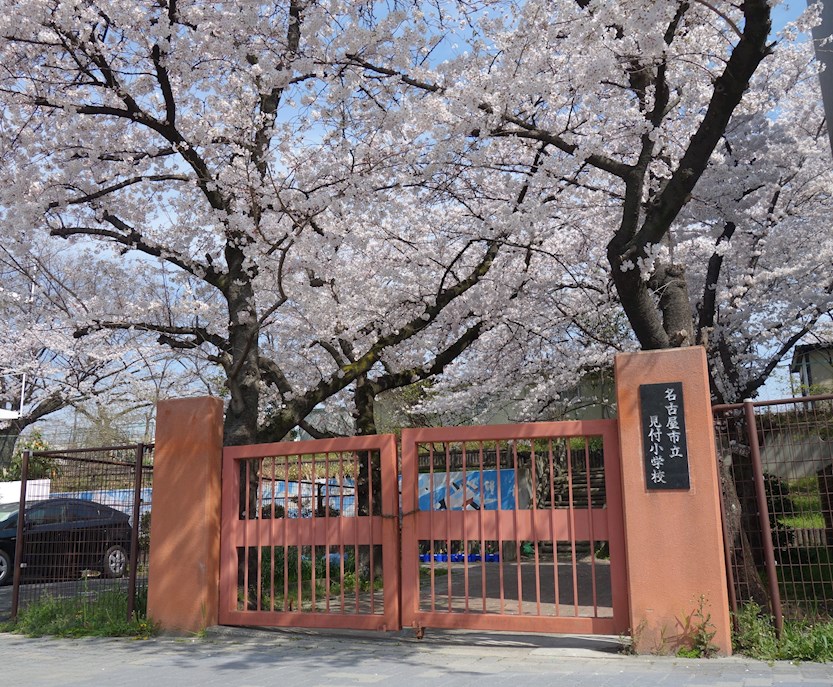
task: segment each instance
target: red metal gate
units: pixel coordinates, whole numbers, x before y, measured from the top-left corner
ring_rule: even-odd
[[[398,483],[395,438],[391,435],[339,439],[229,447],[224,450],[221,540],[220,624],[236,624],[365,629],[399,629],[399,593]]]
[[[403,626],[613,634],[627,632],[628,620],[617,425],[615,420],[493,426],[404,430],[402,437],[402,496],[400,512],[395,438],[391,435],[233,447],[224,449],[220,592],[220,623],[393,630]]]
[[[403,626],[613,634],[627,632],[628,618],[617,423],[613,420],[476,427],[407,429],[402,433],[402,620]]]

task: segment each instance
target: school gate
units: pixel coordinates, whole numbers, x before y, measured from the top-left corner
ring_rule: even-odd
[[[397,630],[403,627],[570,633],[625,634],[638,627],[633,640],[640,651],[685,644],[700,597],[705,597],[721,651],[730,652],[728,607],[713,439],[704,352],[695,348],[679,351],[627,354],[616,357],[618,420],[606,420],[403,430],[400,442],[390,435],[221,448],[222,404],[216,399],[183,399],[161,403],[158,410],[148,613],[165,628],[191,631],[213,624]],[[648,384],[678,393],[689,460],[685,485],[651,485],[639,392]]]
[[[220,590],[220,622],[224,624],[385,629],[435,627],[616,634],[628,629],[616,421],[595,421],[405,431],[402,438],[401,493],[395,439],[390,435],[226,448],[224,452]]]

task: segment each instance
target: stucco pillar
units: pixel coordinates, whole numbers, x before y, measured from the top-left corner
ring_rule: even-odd
[[[214,396],[163,401],[158,404],[154,458],[149,567],[148,616],[166,631],[195,632],[218,623],[218,610],[223,414],[223,402]]]
[[[622,482],[631,625],[635,649],[639,652],[672,653],[689,642],[687,636],[702,620],[693,615],[704,598],[703,610],[710,615],[709,626],[715,633],[712,641],[723,654],[731,654],[731,630],[720,509],[720,493],[705,351],[702,347],[687,348],[616,355],[615,366],[622,468]],[[649,489],[645,463],[644,431],[640,401],[640,385],[681,382],[689,468],[690,487],[686,489]]]

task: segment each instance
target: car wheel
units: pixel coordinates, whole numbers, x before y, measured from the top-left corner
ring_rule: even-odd
[[[127,564],[128,558],[126,550],[121,545],[113,545],[108,548],[105,554],[103,564],[105,576],[115,578],[122,577],[125,573],[127,569]]]
[[[10,584],[13,579],[13,569],[12,558],[6,551],[0,550],[0,586],[4,586]]]

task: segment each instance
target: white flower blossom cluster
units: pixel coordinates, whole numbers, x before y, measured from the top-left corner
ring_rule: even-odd
[[[23,372],[30,378],[29,416],[99,396],[118,402],[208,391],[227,398],[227,441],[254,440],[259,430],[278,439],[316,410],[367,419],[378,396],[415,383],[431,383],[419,400],[419,412],[451,413],[456,422],[487,418],[495,407],[520,420],[554,415],[588,376],[609,368],[614,352],[650,345],[707,344],[717,389],[725,401],[752,395],[796,340],[826,324],[833,299],[832,167],[811,54],[787,34],[757,60],[725,72],[738,44],[766,43],[770,5],[764,0],[730,3],[544,0],[478,0],[412,3],[407,11],[354,0],[196,2],[29,0],[24,14],[12,0],[0,0],[0,304],[6,325],[0,338],[0,401],[9,396]]]

